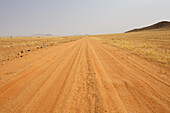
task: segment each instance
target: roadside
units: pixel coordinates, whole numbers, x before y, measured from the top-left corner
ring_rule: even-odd
[[[98,35],[88,36],[91,38],[102,41],[104,43],[109,44],[113,46],[118,47],[130,52],[132,54],[134,54],[144,58],[151,61],[155,61],[167,66],[169,66],[170,62],[170,32],[168,31],[150,31],[146,32],[142,32],[128,33],[114,34],[102,35]]]
[[[0,65],[4,65],[10,61],[11,61],[17,58],[23,57],[34,51],[38,51],[37,50],[49,47],[56,46],[62,43],[65,43],[77,40],[81,38],[80,35],[78,38],[78,36],[76,37],[6,37],[0,38]]]

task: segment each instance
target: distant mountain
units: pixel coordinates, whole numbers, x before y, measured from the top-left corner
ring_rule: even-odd
[[[159,22],[153,25],[148,26],[146,27],[134,29],[126,32],[124,33],[132,32],[136,32],[150,30],[170,30],[170,22],[166,21],[161,21],[163,22]]]
[[[49,34],[35,34],[32,36],[53,36],[55,35]]]

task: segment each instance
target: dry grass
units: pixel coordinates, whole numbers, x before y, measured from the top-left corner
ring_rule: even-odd
[[[0,47],[5,47],[20,46],[25,46],[40,45],[46,45],[44,44],[49,45],[50,43],[54,43],[56,44],[64,40],[68,41],[72,41],[77,39],[81,37],[11,37],[13,38],[9,37],[0,37]]]
[[[166,64],[170,64],[170,31],[147,31],[143,32],[137,32],[129,33],[115,34],[103,35],[99,35],[89,36],[92,38],[103,41],[106,43],[122,48],[130,51],[133,53],[137,54],[146,58]]]
[[[73,41],[77,40],[81,38],[80,36],[76,36],[72,37],[0,37],[0,64],[5,64],[3,63],[9,60],[11,60],[17,57],[18,52],[24,51],[28,50],[33,51],[37,50],[37,47],[41,47],[45,48],[49,46],[52,46],[57,45],[61,43],[64,43]]]

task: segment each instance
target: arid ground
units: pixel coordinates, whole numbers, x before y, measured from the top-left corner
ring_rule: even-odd
[[[102,40],[98,41],[94,36],[84,36],[73,41],[67,41],[67,43],[61,43],[57,45],[45,47],[34,51],[26,52],[23,57],[18,56],[18,57],[8,61],[4,64],[0,66],[0,113],[73,113],[106,113],[104,112],[113,113],[170,113],[170,72],[169,64],[163,65],[158,65],[156,61],[151,61],[137,55],[133,54],[125,49],[119,48],[103,42]]]

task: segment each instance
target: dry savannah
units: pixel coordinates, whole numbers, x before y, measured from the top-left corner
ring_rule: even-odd
[[[170,0],[0,0],[0,113],[170,113]]]
[[[149,27],[118,34],[98,35],[77,36],[63,37],[52,37],[47,36],[43,37],[1,37],[0,42],[0,113],[106,113],[104,112],[113,113],[170,113],[170,22],[161,22]]]

